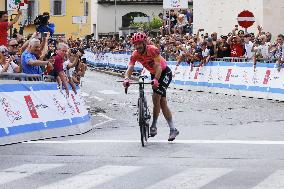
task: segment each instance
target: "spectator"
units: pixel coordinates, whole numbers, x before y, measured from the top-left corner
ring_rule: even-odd
[[[238,33],[239,38],[240,36],[241,42],[242,43],[244,43],[244,38],[245,32],[243,30],[239,30]]]
[[[211,56],[210,55],[210,51],[207,47],[207,42],[205,41],[201,43],[200,50],[196,51],[199,52],[200,60],[200,64],[198,66],[202,67],[204,65],[209,61]]]
[[[76,84],[80,84],[81,78],[82,77],[84,77],[85,73],[85,72],[87,69],[86,63],[86,59],[84,58],[82,58],[79,62],[75,68],[75,71],[72,78],[73,78],[73,80]]]
[[[207,49],[209,49],[210,58],[216,58],[217,56],[216,52],[217,53],[216,43],[214,46],[213,41],[214,40],[210,37],[206,39],[207,45]]]
[[[3,45],[7,46],[8,44],[8,35],[7,30],[17,22],[22,14],[21,10],[18,10],[18,13],[16,17],[10,22],[8,22],[8,13],[5,11],[0,11],[0,46]]]
[[[8,49],[4,46],[0,46],[1,57],[0,59],[1,63],[0,64],[1,64],[0,69],[0,74],[1,72],[12,73],[19,73],[20,71],[20,69],[18,65],[14,63],[13,58],[14,60],[14,57],[10,55],[9,56],[9,52]]]
[[[241,42],[241,38],[239,36],[235,35],[235,31],[237,30],[233,30],[233,36],[231,36],[228,40],[228,42],[230,46],[231,51],[230,56],[230,57],[239,58],[243,56],[244,54],[244,50],[243,46]]]
[[[170,22],[169,33],[170,35],[172,29],[173,31],[177,23],[177,16],[176,12],[172,9],[170,11]]]
[[[213,32],[211,35],[212,41],[215,46],[217,43],[218,35],[217,37],[217,32]]]
[[[185,30],[188,25],[188,21],[187,20],[186,15],[185,15],[181,13],[177,16],[177,23],[174,28],[174,32],[176,35],[177,31],[181,36],[183,34]]]
[[[250,36],[251,40],[250,40],[253,44],[255,41],[255,34],[254,33],[250,33],[251,38]]]
[[[29,41],[29,43],[28,48],[22,53],[21,57],[21,61],[23,72],[23,73],[30,74],[41,74],[43,73],[41,67],[42,66],[51,65],[52,67],[53,62],[52,60],[46,61],[38,60],[38,54],[41,54],[41,47],[40,40],[35,38],[34,38]]]
[[[162,26],[160,28],[160,32],[163,37],[165,34],[169,34],[170,30],[169,19],[168,11],[166,14],[166,16],[163,16],[162,12],[161,14],[160,12],[159,17],[162,21]]]
[[[230,52],[231,54],[230,46],[227,42],[228,37],[227,36],[223,36],[222,34],[221,39],[218,43],[217,41],[217,58],[231,57],[229,56],[231,55]]]
[[[260,35],[262,36],[259,36],[255,43],[255,45],[253,51],[256,52],[256,59],[258,60],[262,59],[263,60],[268,60],[270,56],[269,51],[269,47],[266,41],[267,41],[266,36],[264,35]]]
[[[72,78],[73,72],[74,72],[74,68],[79,62],[81,56],[82,56],[81,52],[75,49],[69,49],[67,55],[67,59],[63,64],[63,68],[66,75],[68,79],[69,84],[71,85],[72,89],[73,90],[75,94],[77,94],[76,90],[76,86]]]
[[[244,40],[245,54],[245,58],[249,61],[251,61],[253,57],[253,51],[252,53],[253,49],[253,45],[254,46],[252,42],[251,41],[251,35],[248,33],[244,35]]]
[[[67,96],[69,96],[69,93],[67,77],[64,71],[63,66],[64,60],[65,60],[67,55],[68,49],[69,48],[67,44],[63,43],[59,43],[57,46],[57,48],[56,55],[53,57],[54,61],[54,76],[55,76],[57,81],[59,85],[61,90],[62,90],[62,85],[64,86],[66,93]]]
[[[278,71],[280,71],[280,69],[281,69],[284,62],[284,51],[283,53],[284,49],[284,35],[280,34],[279,34],[277,38],[277,50],[276,55],[278,67]]]
[[[17,40],[13,39],[9,41],[8,49],[9,53],[10,56],[14,64],[18,65],[16,70],[13,70],[17,73],[20,72],[20,67],[19,67],[21,64],[20,56],[21,50],[19,48],[19,44]]]
[[[272,34],[270,32],[266,32],[266,35],[265,33],[267,41],[269,44],[270,45],[271,44]]]
[[[8,72],[6,71],[8,70],[10,63],[10,59],[8,59],[9,54],[8,53],[8,49],[3,45],[1,45],[0,48],[0,73]]]

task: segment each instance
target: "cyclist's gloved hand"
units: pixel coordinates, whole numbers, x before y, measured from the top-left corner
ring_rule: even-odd
[[[154,78],[151,83],[153,87],[154,88],[158,88],[159,84],[158,80],[155,78]]]
[[[127,88],[130,86],[130,82],[128,78],[125,78],[123,84],[124,87]]]

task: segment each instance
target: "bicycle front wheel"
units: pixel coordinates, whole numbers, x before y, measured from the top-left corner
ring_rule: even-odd
[[[138,103],[138,110],[139,112],[138,117],[139,115],[138,120],[140,128],[140,131],[141,143],[144,148],[144,144],[146,140],[147,142],[146,134],[145,121],[146,121],[145,119],[145,115],[144,100],[143,98],[139,98]]]

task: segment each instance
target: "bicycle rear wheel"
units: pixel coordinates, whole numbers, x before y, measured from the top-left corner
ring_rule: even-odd
[[[140,134],[142,147],[146,146],[145,145],[145,141],[146,143],[145,138],[145,127],[144,126],[140,126]]]

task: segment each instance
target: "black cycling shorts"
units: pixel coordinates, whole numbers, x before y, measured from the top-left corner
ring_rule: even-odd
[[[170,68],[168,67],[166,67],[166,69],[162,71],[161,75],[158,81],[159,83],[159,87],[157,89],[153,89],[153,92],[161,95],[162,97],[166,97],[166,91],[168,87],[172,80],[172,72]],[[151,79],[153,80],[155,76],[154,74],[151,74]]]

